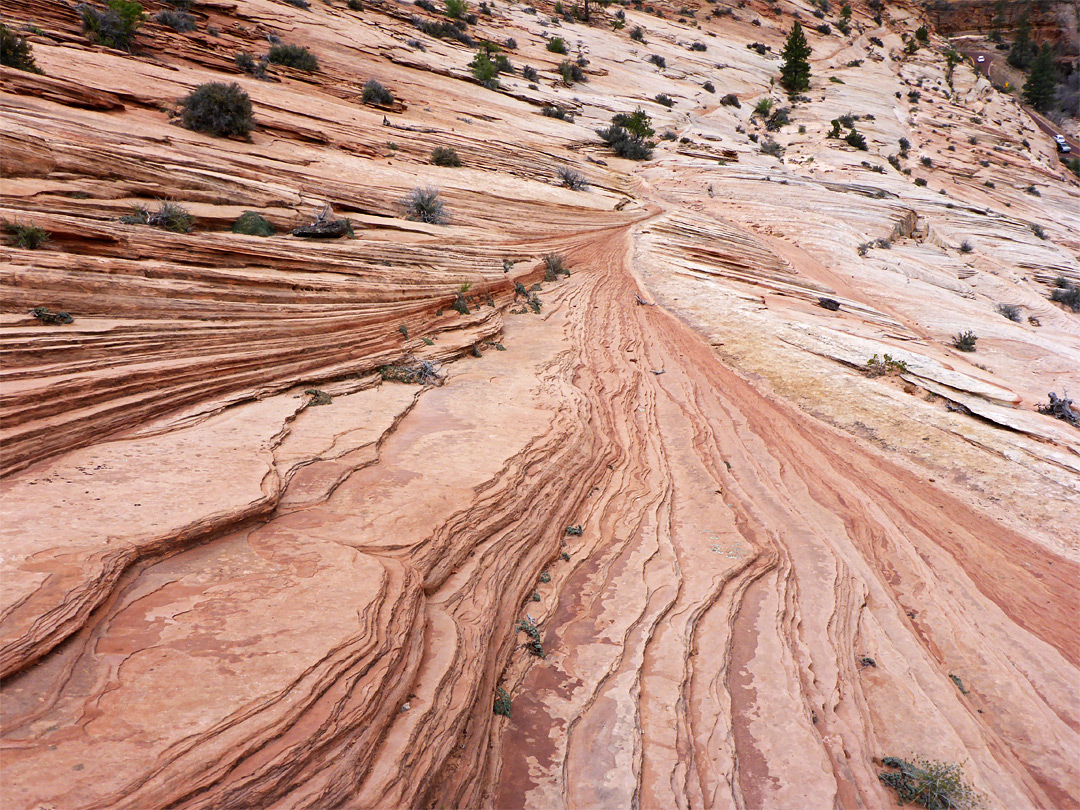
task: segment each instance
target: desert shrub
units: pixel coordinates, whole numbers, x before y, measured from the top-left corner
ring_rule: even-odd
[[[790,123],[790,108],[784,107],[774,110],[766,121],[766,129],[769,131],[778,131],[784,126]]]
[[[920,158],[920,163],[925,167],[930,168],[933,166],[933,162],[931,158],[926,156]]]
[[[540,632],[538,628],[532,620],[527,618],[518,622],[515,629],[525,633],[531,639],[525,645],[529,652],[539,658],[545,658],[545,654],[541,642]],[[545,573],[541,575],[541,582],[550,581],[550,576]],[[547,580],[543,579],[547,575]]]
[[[612,117],[612,125],[624,128],[632,135],[643,138],[649,138],[655,133],[651,125],[651,117],[640,107],[630,114],[620,113]]]
[[[129,49],[138,29],[146,19],[146,15],[141,4],[132,0],[108,0],[104,10],[85,4],[75,6],[82,19],[83,33],[96,43],[108,47],[120,49]]]
[[[661,139],[665,141],[674,141],[679,139],[677,134],[671,130],[667,130],[660,135]],[[683,138],[681,142],[685,143],[689,143],[692,141],[688,138]]]
[[[572,113],[565,109],[556,105],[550,105],[542,108],[541,113],[546,117],[550,117],[569,122],[573,122],[574,118]]]
[[[308,389],[304,391],[304,395],[311,398],[305,403],[305,407],[314,406],[323,406],[332,404],[332,397],[327,393],[319,389]]]
[[[915,36],[918,41],[922,43],[928,43],[929,39],[928,32],[925,26],[921,26],[915,31]]]
[[[350,10],[357,11],[363,11],[364,7],[361,0],[347,0],[347,6]]]
[[[770,114],[774,104],[773,100],[768,97],[763,97],[756,102],[753,114],[762,117],[766,117]]]
[[[711,82],[707,81],[702,85],[704,90],[710,93],[715,93],[715,86]]]
[[[36,66],[32,51],[32,46],[28,40],[0,23],[0,62],[3,66],[34,73],[44,73]]]
[[[569,86],[575,83],[587,82],[587,80],[581,68],[575,63],[568,60],[564,60],[560,64],[558,69],[564,83]]]
[[[865,371],[867,376],[874,377],[899,374],[908,372],[907,365],[905,361],[893,359],[890,354],[884,354],[883,358],[879,358],[875,353],[866,363]]]
[[[762,43],[757,42],[753,43],[749,43],[746,47],[751,50],[753,50],[763,56],[769,51],[771,50],[771,47]]]
[[[430,158],[432,164],[443,167],[461,167],[461,162],[459,156],[453,148],[444,146],[437,146],[432,150]]]
[[[728,93],[721,98],[720,103],[725,106],[731,106],[737,108],[741,108],[741,104],[739,99],[735,93]]]
[[[310,8],[310,3],[305,0],[285,0],[285,2],[295,7],[300,8],[306,10]]]
[[[920,100],[921,96],[920,91],[916,90],[910,90],[907,95],[910,103],[916,103]]]
[[[868,149],[867,143],[865,137],[855,129],[851,129],[844,138],[845,142],[851,146],[860,150],[867,151]]]
[[[772,139],[764,139],[759,145],[762,153],[773,157],[780,158],[783,154],[783,148]]]
[[[276,231],[274,227],[271,223],[256,212],[252,211],[244,211],[232,225],[231,230],[233,233],[266,237],[274,235]]]
[[[675,105],[675,101],[667,94],[662,93],[655,96],[654,99],[657,103],[669,108],[673,107]]]
[[[494,90],[499,89],[499,83],[497,77],[499,72],[497,66],[486,51],[480,50],[471,61],[469,66],[474,77],[483,85],[489,89]]]
[[[652,156],[652,144],[640,136],[633,134],[624,127],[614,124],[602,130],[596,130],[598,134],[617,156],[633,160],[646,160]]]
[[[556,36],[551,38],[546,45],[546,49],[550,52],[558,54],[566,54],[567,52],[565,41],[560,37]]]
[[[886,158],[890,164],[895,170],[900,171],[901,169],[901,165],[898,156],[894,155],[890,155]]]
[[[877,37],[873,36],[869,38],[870,42],[878,47],[884,47],[883,41]]]
[[[919,187],[927,187],[927,181],[923,178],[917,178],[914,180],[914,184]]]
[[[425,34],[436,38],[456,40],[467,46],[475,45],[473,38],[458,24],[448,21],[429,21],[414,15],[410,20],[415,27]]]
[[[442,202],[439,198],[439,188],[428,186],[423,188],[415,188],[407,195],[403,202],[406,209],[406,219],[423,222],[429,224],[446,224],[449,218]]]
[[[646,60],[661,69],[666,68],[666,60],[663,56],[656,54],[650,54]]]
[[[190,15],[186,13],[169,10],[161,10],[154,17],[155,21],[172,29],[178,32],[184,33],[196,30],[196,24],[194,18]]]
[[[538,78],[538,73],[535,68],[527,65],[522,70],[523,79],[524,78],[528,81],[536,81]]]
[[[549,572],[545,571],[540,574],[539,579],[540,583],[549,583],[551,580],[551,576]]]
[[[570,270],[566,267],[564,258],[561,254],[551,253],[543,255],[543,259],[545,266],[545,281],[554,281],[558,275],[570,276]],[[549,274],[552,278],[546,278]]]
[[[879,780],[895,790],[900,804],[909,802],[931,810],[966,810],[979,806],[981,797],[964,779],[962,767],[958,765],[919,759],[912,763],[893,757],[886,757],[882,761],[885,766],[893,770],[879,774]]]
[[[1045,415],[1049,415],[1062,420],[1076,427],[1080,427],[1080,418],[1074,409],[1072,400],[1067,397],[1067,392],[1063,392],[1063,396],[1059,398],[1056,393],[1052,392],[1048,394],[1048,402],[1037,406],[1037,411]]]
[[[393,94],[379,82],[375,78],[370,78],[364,85],[362,92],[362,99],[364,103],[388,106],[393,104],[395,100]]]
[[[957,350],[965,352],[975,352],[977,337],[973,331],[965,331],[957,334],[953,337],[952,344]]]
[[[420,361],[410,357],[408,362],[397,365],[389,365],[378,368],[382,380],[412,384],[431,385],[441,385],[444,379],[438,365],[432,361]]]
[[[1042,195],[1034,185],[1030,185],[1024,189],[1025,192],[1033,196],[1038,197]]]
[[[251,102],[246,92],[237,84],[209,83],[199,86],[180,102],[181,108],[181,121],[186,128],[220,137],[237,136],[246,137],[254,123]]]
[[[973,248],[969,240],[964,239],[959,247],[959,251],[963,254],[967,254],[972,252]]]
[[[1019,306],[1013,304],[999,303],[995,308],[997,312],[1011,321],[1017,322],[1021,322],[1021,311]]]
[[[699,52],[703,52],[707,51],[707,45],[702,42],[695,42],[691,44],[690,49],[692,51]]]
[[[830,34],[832,30],[829,24],[823,22],[815,27],[818,33],[825,35]]]
[[[465,0],[446,0],[445,5],[445,12],[446,16],[452,19],[461,19],[467,16],[467,4]]]
[[[177,233],[186,233],[190,231],[195,219],[188,211],[178,204],[163,200],[159,202],[158,211],[152,212],[145,206],[135,206],[132,214],[121,217],[120,221],[126,224],[146,225]]]
[[[578,191],[587,190],[589,186],[589,182],[585,175],[567,166],[562,166],[557,173],[558,177],[562,185],[573,190]]]
[[[840,307],[840,303],[835,299],[827,297],[819,297],[817,302],[820,307],[830,311],[839,311]]]
[[[3,221],[3,229],[8,235],[13,246],[24,249],[35,250],[45,245],[50,240],[50,234],[44,229],[33,224],[25,225]]]
[[[583,536],[583,528],[580,524],[578,525],[570,526],[566,528],[566,534],[569,536]]]
[[[251,53],[243,51],[236,54],[234,58],[234,62],[239,69],[258,78],[265,78],[266,64],[265,59],[256,60]]]
[[[644,30],[641,26],[637,26],[632,29],[629,35],[631,39],[640,43],[646,44]]]
[[[52,312],[46,307],[40,306],[33,309],[30,314],[37,319],[43,324],[50,325],[64,325],[71,324],[74,319],[70,314],[64,311]]]
[[[1065,283],[1051,291],[1050,300],[1068,307],[1072,312],[1080,312],[1080,286]]]
[[[304,46],[279,43],[271,46],[268,55],[268,60],[273,63],[307,72],[316,72],[319,68],[317,57]]]
[[[1044,240],[1047,238],[1044,230],[1041,225],[1035,223],[1030,224],[1030,228],[1035,235],[1040,239]]]
[[[495,714],[507,717],[511,717],[512,707],[512,701],[511,697],[501,685],[497,690],[497,695],[494,701],[493,710]]]

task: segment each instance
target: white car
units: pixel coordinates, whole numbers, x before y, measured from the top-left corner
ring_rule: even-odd
[[[985,61],[985,56],[981,55],[980,54],[977,58],[977,62],[980,63],[984,63]]]
[[[1062,135],[1055,135],[1054,140],[1057,146],[1058,151],[1062,153],[1067,153],[1071,152],[1071,149]]]

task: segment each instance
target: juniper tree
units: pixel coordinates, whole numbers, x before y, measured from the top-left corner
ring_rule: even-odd
[[[800,23],[796,20],[786,41],[782,54],[783,60],[780,83],[788,91],[790,95],[794,95],[809,88],[810,66],[808,58],[813,52],[807,42]]]
[[[1008,63],[1016,68],[1025,69],[1029,66],[1036,55],[1036,46],[1031,40],[1030,34],[1031,28],[1026,12],[1017,23],[1014,41],[1007,58]]]
[[[1032,65],[1031,73],[1022,90],[1024,99],[1033,107],[1041,112],[1047,111],[1053,103],[1056,95],[1057,73],[1054,63],[1052,49],[1048,43],[1044,43],[1040,49]]]

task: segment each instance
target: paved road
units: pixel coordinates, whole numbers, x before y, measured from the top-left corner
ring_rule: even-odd
[[[1080,141],[1072,137],[1027,105],[1023,104],[1024,109],[1030,114],[1033,121],[1040,129],[1050,136],[1063,135],[1073,151],[1069,157],[1080,155]],[[961,49],[962,53],[971,59],[976,69],[989,79],[991,65],[997,60],[1002,60],[1002,53],[994,50],[968,49]],[[980,63],[977,61],[979,56],[984,56],[984,62]]]

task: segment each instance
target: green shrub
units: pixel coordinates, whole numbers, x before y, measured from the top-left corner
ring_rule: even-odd
[[[783,154],[783,147],[772,139],[766,139],[760,142],[760,151],[764,154],[778,158],[781,158]]]
[[[567,51],[564,40],[560,37],[556,36],[551,38],[546,44],[546,48],[549,52],[566,55]]]
[[[249,52],[243,51],[236,54],[234,58],[234,62],[239,69],[259,79],[265,79],[268,60],[264,57],[257,60]]]
[[[446,224],[449,218],[442,202],[439,198],[439,188],[429,186],[422,188],[414,188],[403,201],[406,209],[406,219],[423,222],[429,224]]]
[[[393,104],[395,100],[393,94],[374,78],[370,78],[365,84],[362,93],[362,99],[364,103],[388,106]]]
[[[879,359],[878,355],[875,354],[867,361],[865,369],[867,375],[871,377],[877,377],[885,375],[893,375],[906,373],[908,369],[905,361],[900,360],[896,360],[888,354],[884,354],[883,358]]]
[[[106,9],[99,9],[86,4],[81,4],[75,7],[81,16],[84,34],[93,41],[106,47],[121,49],[129,49],[138,29],[146,19],[146,15],[141,4],[132,0],[107,0]]]
[[[271,223],[256,212],[252,211],[244,211],[232,225],[231,230],[233,233],[266,237],[273,236],[276,232],[274,227]]]
[[[844,138],[845,142],[854,147],[860,150],[867,151],[868,149],[867,143],[865,137],[855,129],[851,129]]]
[[[0,62],[3,66],[34,73],[40,74],[44,72],[36,66],[30,42],[26,39],[0,23]]]
[[[123,224],[146,225],[176,233],[189,233],[194,222],[194,217],[185,209],[181,206],[168,201],[160,201],[158,211],[152,212],[144,206],[135,206],[133,213],[119,218]]]
[[[624,128],[632,135],[645,139],[653,136],[655,132],[651,125],[651,117],[640,107],[630,114],[619,113],[612,117],[613,126]]]
[[[675,105],[675,101],[667,94],[662,93],[655,96],[653,100],[657,103],[669,108],[673,107]]]
[[[574,118],[573,114],[561,107],[553,105],[542,107],[541,113],[546,117],[550,117],[569,122],[573,122]]]
[[[763,97],[756,102],[753,114],[762,117],[767,117],[770,113],[773,107],[774,103],[772,99],[768,97]]]
[[[323,406],[332,404],[332,397],[324,391],[317,389],[308,389],[303,393],[307,396],[311,397],[305,405],[305,407],[312,406]]]
[[[558,69],[564,83],[568,86],[578,83],[588,82],[579,65],[569,60],[563,60],[560,64]]]
[[[646,44],[645,37],[645,31],[641,26],[637,26],[632,29],[629,35],[631,39],[640,43]]]
[[[317,57],[305,47],[291,44],[278,43],[271,46],[267,58],[272,63],[307,72],[316,72],[319,68]]]
[[[909,802],[931,810],[966,810],[980,806],[981,796],[965,782],[961,766],[921,759],[917,759],[912,763],[893,757],[886,757],[882,761],[885,766],[895,770],[879,774],[879,779],[897,792],[898,802],[902,804]]]
[[[1019,306],[1013,304],[999,303],[996,307],[996,311],[1004,317],[1014,322],[1021,322],[1021,311]]]
[[[42,228],[34,225],[24,225],[3,221],[3,227],[9,236],[12,245],[21,249],[35,250],[45,245],[50,240],[50,234]]]
[[[74,320],[70,314],[64,311],[52,312],[46,307],[40,306],[33,309],[30,314],[37,319],[43,324],[50,325],[64,325],[71,324]]]
[[[511,697],[501,685],[497,690],[497,695],[494,701],[493,710],[495,714],[507,717],[511,717],[512,707],[512,701]]]
[[[487,51],[481,50],[473,58],[469,66],[474,77],[482,84],[489,89],[496,90],[500,87],[497,77],[499,72],[497,64],[493,61]]]
[[[646,61],[650,62],[660,69],[666,68],[666,60],[663,56],[656,54],[650,54]]]
[[[430,158],[432,164],[443,167],[461,167],[461,162],[459,156],[453,148],[444,146],[438,146],[432,150]]]
[[[583,528],[580,524],[572,526],[568,526],[566,529],[566,534],[569,536],[583,536]]]
[[[467,13],[467,4],[465,0],[446,0],[445,5],[445,12],[446,16],[452,19],[461,19],[465,17]]]
[[[1057,286],[1051,293],[1050,300],[1068,307],[1072,312],[1080,312],[1080,286],[1073,285],[1066,282]]]
[[[190,14],[169,10],[161,10],[154,16],[154,20],[160,24],[167,26],[178,32],[184,33],[195,31],[197,27],[194,19]]]
[[[969,240],[964,239],[959,248],[960,253],[965,254],[971,253],[974,250]]]
[[[954,336],[952,344],[957,350],[965,352],[975,352],[977,337],[972,331],[965,331]]]
[[[538,79],[538,73],[534,67],[526,65],[522,70],[522,75],[527,81],[534,82]]]
[[[236,83],[227,84],[215,82],[201,85],[181,101],[181,121],[186,128],[220,137],[238,136],[247,137],[254,122],[251,102],[246,92]]]
[[[526,633],[530,640],[525,646],[534,657],[545,658],[545,653],[542,647],[540,632],[538,628],[531,619],[525,619],[518,622],[515,629]],[[544,581],[542,575],[540,580]]]
[[[628,131],[625,127],[614,124],[604,129],[596,130],[601,139],[612,149],[617,156],[633,160],[645,160],[652,156],[652,144],[643,138]]]
[[[557,275],[561,275],[570,276],[570,271],[565,265],[565,259],[561,254],[551,253],[543,255],[543,260],[545,264],[545,281],[555,281]]]

